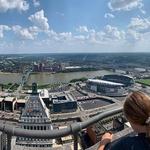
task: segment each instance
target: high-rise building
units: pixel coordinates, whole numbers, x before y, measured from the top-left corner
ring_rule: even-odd
[[[37,63],[34,63],[33,66],[33,70],[34,72],[38,72],[39,71],[39,67]]]
[[[39,63],[39,72],[43,72],[43,64],[41,63]]]
[[[51,124],[50,113],[42,99],[38,93],[34,93],[37,91],[35,88],[36,87],[34,83],[33,92],[29,97],[25,105],[25,108],[22,114],[19,122],[20,122],[21,127],[27,130],[51,130],[53,129]],[[20,137],[17,137],[16,140],[16,145],[19,145],[31,147],[51,147],[53,143],[53,141],[48,139],[36,139]]]

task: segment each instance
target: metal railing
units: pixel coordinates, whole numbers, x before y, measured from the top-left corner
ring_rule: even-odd
[[[29,138],[44,139],[54,139],[62,137],[69,135],[73,135],[74,137],[74,150],[78,150],[78,134],[81,130],[86,128],[91,125],[105,118],[122,112],[122,107],[121,107],[105,112],[104,112],[89,119],[87,121],[74,123],[70,125],[66,128],[62,129],[46,130],[47,131],[41,130],[27,130],[22,128],[14,127],[16,126],[0,123],[0,131],[6,133],[7,135],[7,150],[11,150],[11,140],[12,136],[16,136]]]

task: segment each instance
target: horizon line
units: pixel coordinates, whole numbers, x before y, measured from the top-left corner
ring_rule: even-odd
[[[1,53],[0,55],[25,55],[40,54],[59,54],[57,55],[62,54],[109,54],[113,53],[116,54],[114,53],[118,54],[116,53],[122,54],[120,53],[129,54],[135,53],[133,54],[138,53],[150,53],[150,50],[149,52],[145,51],[146,52],[139,51],[141,52],[137,51],[139,52],[45,52],[31,53]]]

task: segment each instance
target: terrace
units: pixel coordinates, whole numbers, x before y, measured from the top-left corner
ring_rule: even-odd
[[[122,112],[122,107],[118,107],[118,108],[113,110],[102,113],[87,120],[83,122],[80,122],[74,123],[66,127],[67,128],[59,129],[50,130],[42,131],[26,130],[21,128],[15,127],[15,126],[2,123],[0,123],[0,131],[7,134],[7,150],[11,150],[11,141],[13,136],[19,136],[29,138],[46,139],[54,139],[61,138],[67,136],[72,135],[74,140],[74,145],[73,143],[74,150],[78,150],[78,140],[79,132],[93,124],[105,118]],[[132,130],[128,128],[121,134],[118,134],[118,133],[114,136],[114,140],[120,137],[132,132]],[[97,149],[95,148],[99,145],[97,144],[87,149],[90,150]],[[55,149],[54,147],[53,149]],[[56,149],[58,149],[57,147]],[[122,136],[119,136],[120,135]]]

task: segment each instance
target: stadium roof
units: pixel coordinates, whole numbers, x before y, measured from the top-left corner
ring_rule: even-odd
[[[121,74],[109,74],[107,75],[103,75],[106,76],[113,76],[111,75],[116,76],[122,76],[127,77],[131,79],[133,79],[133,77],[129,75]]]
[[[109,81],[97,79],[88,79],[89,83],[90,82],[101,84],[107,84],[117,86],[123,86],[123,84],[119,83],[117,83]]]
[[[65,67],[65,69],[80,69],[82,67],[80,66],[67,66],[69,67]]]

